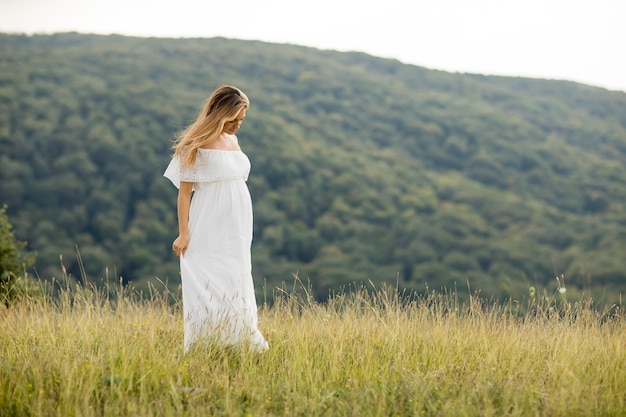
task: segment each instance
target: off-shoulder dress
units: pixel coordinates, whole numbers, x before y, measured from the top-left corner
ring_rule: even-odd
[[[185,255],[180,258],[184,319],[184,347],[187,352],[199,339],[225,345],[238,345],[248,342],[252,348],[261,351],[268,349],[268,344],[258,328],[257,308],[251,268],[251,252],[253,217],[251,197],[246,184],[250,170],[250,161],[243,152],[199,148],[195,164],[191,167],[184,167],[178,157],[172,158],[164,174],[178,189],[181,181],[194,183],[189,218],[190,242]]]

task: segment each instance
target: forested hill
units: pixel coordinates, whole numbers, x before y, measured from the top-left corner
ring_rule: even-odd
[[[554,291],[557,277],[563,275],[570,300],[590,292],[603,301],[615,300],[626,287],[626,94],[569,82],[456,74],[430,70],[360,53],[340,53],[297,46],[222,39],[154,39],[71,34],[36,36],[0,35],[0,204],[6,204],[17,236],[37,252],[36,273],[44,279],[61,276],[60,259],[75,278],[94,281],[121,276],[141,287],[160,279],[175,288],[179,281],[178,264],[170,249],[176,234],[176,190],[162,175],[171,154],[171,142],[176,132],[196,117],[199,107],[214,88],[224,83],[240,86],[250,97],[253,104],[238,136],[253,165],[249,183],[255,207],[254,273],[260,297],[272,295],[272,287],[292,282],[292,273],[309,280],[318,298],[357,282],[392,283],[410,289],[471,288],[487,296],[523,298],[531,286]]]

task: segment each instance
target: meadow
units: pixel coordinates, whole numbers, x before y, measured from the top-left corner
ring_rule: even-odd
[[[275,303],[259,305],[260,325],[272,348],[261,354],[242,349],[221,349],[208,343],[183,354],[182,306],[178,295],[155,290],[148,294],[139,294],[131,288],[115,284],[107,288],[56,282],[54,294],[25,297],[0,310],[0,416],[462,416],[626,416],[626,325],[620,304],[596,310],[591,300],[568,301],[563,292],[535,294],[532,288],[527,300],[496,305],[473,294],[467,303],[460,303],[455,291],[433,292],[412,296],[388,287],[355,286],[321,304],[311,299],[309,286],[295,279],[293,288],[276,290]]]

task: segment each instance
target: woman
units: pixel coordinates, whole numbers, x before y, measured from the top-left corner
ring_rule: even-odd
[[[258,329],[257,309],[251,271],[252,213],[251,199],[246,183],[250,169],[250,162],[239,146],[235,132],[240,128],[250,102],[243,92],[233,86],[223,86],[213,92],[195,122],[180,134],[175,145],[174,155],[164,175],[178,188],[178,213],[179,235],[173,242],[172,248],[180,260],[183,295],[185,352],[202,338],[226,346],[247,343],[258,352],[268,349],[268,344]]]

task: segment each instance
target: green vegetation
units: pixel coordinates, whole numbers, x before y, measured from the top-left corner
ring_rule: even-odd
[[[624,414],[626,373],[624,318],[622,309],[607,309],[601,314],[584,302],[570,303],[559,293],[549,296],[536,294],[526,306],[527,313],[519,314],[520,305],[493,305],[473,296],[466,305],[459,304],[455,294],[437,295],[433,293],[412,299],[399,297],[394,289],[365,290],[361,288],[331,297],[326,303],[318,304],[297,284],[293,292],[279,292],[274,305],[260,310],[260,325],[272,348],[261,355],[244,350],[220,350],[213,346],[200,346],[184,356],[182,348],[182,314],[179,302],[169,303],[163,296],[141,297],[121,285],[109,292],[69,284],[61,288],[58,298],[24,302],[0,312],[0,416],[151,416],[363,416],[615,416]]]
[[[36,270],[41,278],[60,277],[59,255],[74,278],[98,283],[110,273],[145,289],[159,280],[175,289],[179,282],[178,264],[169,247],[176,234],[175,189],[161,175],[167,165],[173,135],[193,118],[211,90],[222,83],[235,84],[247,92],[253,103],[238,138],[254,165],[249,182],[255,206],[254,276],[273,289],[296,273],[312,281],[316,298],[321,300],[355,282],[392,283],[413,290],[465,287],[467,282],[486,297],[522,299],[530,286],[553,291],[555,276],[565,276],[569,296],[579,299],[583,293],[606,305],[617,302],[626,282],[626,209],[626,94],[568,82],[452,74],[355,53],[341,53],[288,45],[221,39],[149,39],[71,34],[39,36],[0,35],[0,204],[6,204],[18,237],[37,252]]]
[[[0,304],[8,305],[14,299],[24,294],[28,294],[28,290],[30,282],[26,280],[25,270],[34,264],[33,254],[26,254],[22,251],[26,247],[26,242],[20,242],[15,239],[11,224],[6,214],[6,206],[0,209]]]

